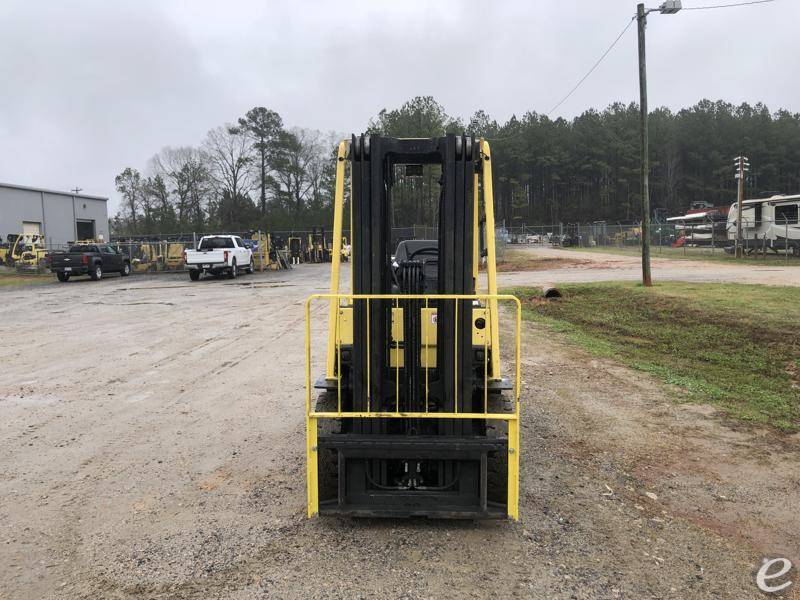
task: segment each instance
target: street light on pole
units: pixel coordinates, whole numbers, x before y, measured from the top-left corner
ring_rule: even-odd
[[[642,277],[643,285],[647,287],[652,286],[650,262],[650,212],[649,189],[649,144],[646,63],[645,40],[645,32],[647,15],[652,12],[657,11],[663,14],[675,14],[682,8],[681,0],[667,0],[656,9],[647,9],[641,2],[637,7],[639,71],[640,101],[641,141],[641,177],[642,211],[641,237],[642,241]]]

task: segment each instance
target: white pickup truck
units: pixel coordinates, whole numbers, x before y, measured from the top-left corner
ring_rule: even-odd
[[[208,273],[216,275],[227,273],[229,277],[235,278],[243,268],[247,273],[254,273],[254,263],[251,249],[247,247],[240,237],[232,235],[215,235],[202,237],[196,250],[184,250],[184,262],[189,271],[190,279],[197,282],[203,273]]]

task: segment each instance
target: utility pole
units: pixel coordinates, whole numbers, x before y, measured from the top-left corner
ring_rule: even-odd
[[[640,104],[641,162],[641,208],[642,212],[641,219],[642,269],[642,282],[645,287],[652,286],[650,258],[650,213],[649,190],[649,143],[646,65],[645,31],[647,14],[644,4],[640,3],[637,7],[639,72]]]
[[[744,173],[749,170],[749,166],[748,157],[740,156],[735,159],[737,167],[736,177],[738,181],[737,190],[737,223],[736,246],[735,255],[737,259],[743,257],[743,226],[742,221],[744,194]]]
[[[642,281],[644,286],[648,287],[652,286],[650,258],[650,210],[649,187],[649,140],[646,65],[646,45],[645,34],[647,15],[652,11],[657,10],[662,14],[675,14],[682,8],[680,0],[665,0],[658,9],[645,9],[644,3],[638,4],[636,17],[638,25],[638,46],[640,101],[641,157],[641,190],[642,200],[641,231],[642,253]]]
[[[71,191],[75,194],[77,195],[78,194],[84,189],[77,187],[70,190]]]

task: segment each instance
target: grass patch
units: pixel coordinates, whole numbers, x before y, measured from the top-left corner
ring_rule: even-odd
[[[6,273],[0,273],[0,289],[7,289],[32,285],[38,285],[52,282],[54,280],[54,276],[50,274],[28,274]]]
[[[687,260],[717,261],[736,264],[782,266],[800,266],[800,259],[789,254],[788,261],[785,254],[775,254],[768,252],[765,259],[762,255],[754,256],[746,256],[741,259],[737,259],[732,255],[726,253],[721,248],[717,248],[712,252],[710,248],[691,247],[683,248],[662,247],[654,246],[651,250],[651,257],[656,258],[665,258]],[[639,246],[596,246],[594,247],[564,247],[563,249],[572,251],[577,254],[583,252],[612,254],[624,256],[641,257],[641,250]]]
[[[565,333],[569,340],[596,355],[615,359],[633,368],[650,373],[674,387],[680,400],[716,405],[732,417],[749,422],[772,426],[785,431],[800,430],[800,288],[729,284],[701,284],[666,282],[649,289],[633,283],[609,283],[563,286],[564,299],[553,302],[542,301],[539,290],[522,288],[509,290],[522,300],[525,318],[543,322],[555,330]]]

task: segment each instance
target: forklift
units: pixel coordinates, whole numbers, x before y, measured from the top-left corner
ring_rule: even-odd
[[[433,139],[409,139],[361,135],[339,144],[337,159],[330,294],[312,294],[306,302],[307,516],[482,519],[519,517],[519,386],[521,305],[515,296],[497,294],[491,160],[489,143],[467,135],[449,135]],[[392,194],[399,170],[405,169],[406,178],[420,176],[425,168],[440,170],[436,239],[402,241],[393,248],[391,232]],[[324,375],[312,383],[312,350],[324,346],[312,342],[312,305],[316,302],[328,303],[328,327]],[[350,180],[350,292],[339,290],[347,167]],[[501,346],[512,356],[511,380],[502,376],[499,314],[501,302],[512,309],[501,314],[516,318],[516,327],[503,327],[502,336],[514,335],[514,341]],[[478,270],[482,260],[486,268],[486,286],[480,284]]]
[[[325,242],[325,232],[324,228],[319,228],[314,227],[307,237],[306,258],[306,262],[313,263],[318,263],[327,262],[329,258],[329,252]]]
[[[43,271],[47,269],[47,252],[44,237],[37,234],[8,234],[7,241],[0,250],[0,257],[7,266],[14,267],[19,271],[28,270]]]
[[[294,235],[289,235],[287,242],[287,249],[292,265],[298,265],[304,262],[304,252],[302,238]]]

